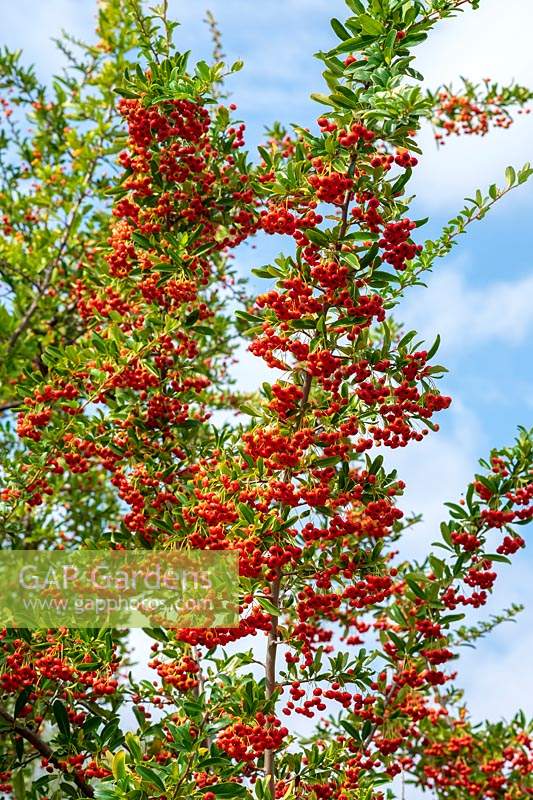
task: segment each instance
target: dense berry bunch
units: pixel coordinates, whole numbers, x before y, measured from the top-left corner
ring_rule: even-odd
[[[455,92],[450,88],[445,87],[437,93],[433,122],[436,129],[435,136],[437,142],[444,144],[444,138],[453,135],[474,135],[485,136],[492,126],[505,129],[510,127],[514,121],[509,107],[519,105],[518,113],[530,114],[530,109],[524,106],[531,98],[531,93],[527,88],[516,85],[509,87],[500,87],[487,78],[482,82],[481,92],[476,85],[463,79],[462,91]]]

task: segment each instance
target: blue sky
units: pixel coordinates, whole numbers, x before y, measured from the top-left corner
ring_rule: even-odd
[[[405,504],[407,510],[424,511],[425,522],[411,542],[412,551],[420,553],[435,536],[435,526],[442,517],[442,501],[456,499],[475,469],[476,461],[493,445],[503,445],[511,440],[518,424],[532,425],[533,408],[531,339],[533,331],[532,184],[515,192],[462,240],[460,246],[429,275],[427,290],[413,290],[398,316],[433,340],[437,332],[443,339],[440,361],[451,370],[444,387],[454,398],[453,408],[441,417],[442,431],[389,460],[400,467],[409,489]],[[266,0],[254,3],[244,0],[170,0],[171,14],[183,22],[177,34],[180,49],[191,49],[197,58],[209,56],[212,47],[202,20],[206,6],[213,10],[221,26],[228,60],[245,59],[245,70],[234,76],[229,87],[247,125],[250,146],[262,140],[263,126],[278,118],[285,123],[311,124],[321,108],[309,99],[309,92],[322,89],[320,64],[312,54],[334,42],[328,18],[346,16],[342,0]],[[533,53],[529,40],[533,17],[531,0],[505,0],[505,14],[501,0],[482,0],[482,9],[442,25],[431,41],[419,47],[417,66],[431,87],[457,79],[460,74],[473,78],[513,79],[533,87]],[[533,549],[519,556],[512,567],[502,572],[491,611],[518,601],[529,604],[517,625],[503,627],[464,658],[461,681],[476,717],[507,715],[520,705],[533,714],[533,695],[529,664],[533,648]],[[519,118],[509,131],[495,131],[489,138],[453,140],[437,153],[429,130],[422,135],[424,155],[414,181],[415,217],[431,216],[426,235],[432,234],[462,206],[462,197],[503,179],[505,166],[533,160],[533,115]],[[45,77],[62,63],[49,40],[63,27],[79,35],[90,36],[95,8],[94,0],[19,0],[2,7],[2,38],[7,45],[22,48]],[[240,255],[242,269],[267,262],[273,250],[261,241],[256,251],[249,249]],[[243,385],[251,387],[261,379],[261,369],[245,354],[237,371]]]

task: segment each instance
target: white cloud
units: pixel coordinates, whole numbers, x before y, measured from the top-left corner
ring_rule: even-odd
[[[37,63],[37,74],[42,77],[48,77],[64,65],[64,58],[51,39],[59,37],[62,29],[83,39],[91,35],[96,13],[96,3],[92,0],[81,2],[77,0],[19,0],[15,3],[2,3],[2,44],[7,44],[10,48],[23,50],[24,63]]]
[[[465,136],[447,138],[445,147],[437,149],[429,126],[424,128],[418,140],[423,152],[419,165],[415,170],[410,188],[416,196],[419,206],[429,213],[442,210],[447,214],[454,215],[463,205],[463,198],[471,196],[479,187],[484,193],[492,183],[505,187],[505,168],[510,165],[520,168],[533,160],[532,136],[533,132],[533,116],[515,116],[515,122],[508,130],[494,129],[485,137]],[[518,207],[530,204],[533,184],[526,184],[505,197],[492,213],[513,213]],[[533,86],[533,75],[529,85]]]
[[[530,43],[530,33],[533,22],[533,5],[527,0],[485,0],[478,11],[470,10],[440,25],[426,42],[418,49],[416,67],[424,74],[426,86],[435,87],[453,80],[458,87],[460,75],[476,80],[486,77],[508,83],[512,80],[533,88],[533,50]],[[493,130],[488,137],[449,137],[445,147],[437,152],[432,139],[432,134],[428,129],[420,139],[425,153],[420,166],[415,172],[413,187],[419,198],[430,208],[448,207],[451,201],[457,204],[476,187],[485,188],[489,183],[501,181],[506,166],[512,164],[518,166],[533,159],[532,137],[533,120],[531,116],[517,116],[513,126],[508,130]],[[531,194],[522,190],[504,201],[507,206],[529,202]]]
[[[517,616],[514,623],[505,623],[498,627],[485,639],[480,640],[475,649],[463,649],[459,666],[457,685],[466,688],[469,709],[476,720],[509,718],[522,708],[528,716],[533,716],[533,694],[531,690],[531,673],[530,664],[533,645],[533,629],[531,625],[531,609],[533,605],[533,584],[531,580],[530,557],[526,551],[521,551],[513,557],[511,566],[497,565],[498,578],[495,584],[495,589],[486,606],[472,616],[474,622],[498,613],[514,604],[525,604],[525,611]]]
[[[446,430],[430,433],[423,441],[398,450],[382,450],[386,466],[398,469],[398,475],[406,484],[406,490],[399,506],[407,513],[423,514],[423,521],[406,533],[401,545],[402,556],[423,557],[428,551],[430,543],[438,539],[440,522],[447,518],[447,510],[443,504],[447,501],[457,502],[471,478],[479,457],[486,445],[476,416],[458,397],[454,397],[452,407],[444,413],[447,417]]]
[[[428,288],[421,287],[411,291],[401,308],[400,317],[408,326],[416,329],[430,342],[438,332],[442,339],[442,352],[448,352],[458,348],[462,350],[475,348],[481,344],[498,342],[513,346],[524,342],[533,330],[533,273],[519,279],[494,281],[484,286],[471,286],[460,269],[466,263],[464,258],[457,260],[445,270],[437,270],[430,278]]]
[[[236,353],[236,361],[231,370],[232,377],[237,381],[237,386],[240,391],[252,393],[258,390],[262,382],[267,381],[271,383],[280,378],[283,374],[280,370],[269,368],[263,360],[249,352],[247,345],[243,344]]]
[[[484,0],[477,11],[468,10],[440,24],[428,40],[417,49],[417,68],[421,70],[427,81],[436,85],[462,75],[476,79],[485,77],[508,81],[515,79],[520,82],[533,81],[533,62],[530,44],[530,35],[533,22],[533,7],[529,0]]]

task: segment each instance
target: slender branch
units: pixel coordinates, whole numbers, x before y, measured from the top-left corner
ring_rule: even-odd
[[[312,375],[308,372],[306,372],[303,387],[303,393],[301,401],[300,408],[297,419],[297,429],[300,429],[306,409],[309,398],[311,388],[312,384]]]
[[[156,64],[160,64],[159,54],[152,42],[152,37],[151,32],[146,26],[146,19],[143,12],[142,3],[137,0],[133,0],[130,6],[144,41],[146,48],[150,51],[154,58]],[[166,13],[166,4],[164,8],[164,13]]]
[[[276,688],[276,666],[277,652],[279,643],[278,638],[279,615],[271,615],[271,627],[268,635],[265,667],[266,689],[266,697],[268,701],[273,696]],[[271,800],[275,800],[276,781],[275,762],[275,754],[273,750],[265,750],[264,765],[265,774],[268,778]],[[306,371],[303,386],[303,392],[296,424],[296,431],[301,428],[312,385],[312,374]],[[275,578],[270,584],[270,599],[275,607],[278,609],[281,589],[281,572],[278,567]],[[285,475],[286,482],[290,479],[290,471],[286,470]]]
[[[8,355],[11,353],[19,338],[28,326],[37,308],[44,293],[49,287],[53,272],[63,251],[64,243],[63,239],[60,250],[56,259],[51,262],[46,269],[43,276],[43,280],[39,285],[33,300],[27,310],[19,324],[9,339],[7,346]]]
[[[393,681],[389,689],[384,698],[382,714],[384,716],[394,696],[398,692],[398,687]],[[370,745],[381,723],[375,722],[372,726],[367,736],[363,741],[361,747],[361,752],[364,752],[366,748]],[[405,669],[405,658],[402,663],[402,669]]]
[[[53,766],[75,782],[82,794],[86,797],[94,797],[94,792],[91,786],[86,783],[77,773],[70,773],[61,766],[59,760],[49,745],[45,742],[33,731],[18,724],[16,720],[4,707],[0,705],[0,717],[5,721],[12,726],[13,733],[21,737],[29,743],[42,757],[47,759]]]
[[[429,240],[424,245],[424,250],[428,250],[429,246],[434,246],[435,250],[433,252],[429,251],[431,259],[428,263],[423,263],[419,258],[413,262],[414,268],[412,272],[405,273],[408,278],[402,285],[398,294],[403,292],[421,272],[425,271],[432,268],[436,259],[446,257],[452,248],[454,240],[465,233],[466,229],[474,222],[482,220],[488,211],[500,200],[521,184],[514,183],[499,191],[495,197],[490,199],[483,207],[466,219],[463,217],[459,223],[455,223],[455,229],[451,230],[445,229],[440,238],[433,241]],[[466,208],[457,216],[460,217],[465,212]],[[448,226],[454,224],[454,221],[449,221]]]
[[[213,45],[213,58],[215,62],[220,62],[225,61],[226,56],[223,50],[222,37],[217,21],[213,13],[209,9],[205,13],[205,21],[209,28]]]
[[[276,615],[271,615],[271,627],[268,635],[267,646],[265,671],[266,683],[266,696],[267,700],[271,699],[275,691],[276,685],[276,662],[278,643],[277,637],[279,617]],[[265,750],[264,765],[265,773],[268,779],[271,800],[275,799],[276,778],[275,769],[275,755],[273,750]],[[280,592],[281,578],[279,570],[277,576],[271,584],[271,593],[270,598],[273,604],[277,607],[279,602]]]
[[[337,240],[337,248],[340,247],[342,241],[346,235],[349,223],[348,218],[350,204],[354,196],[354,189],[349,189],[346,193],[345,199],[342,208],[341,226]],[[351,158],[348,168],[347,175],[353,177],[354,172],[357,160],[357,153],[354,153]]]
[[[83,188],[72,210],[63,235],[60,241],[56,255],[44,272],[43,279],[39,284],[34,298],[17,327],[13,332],[8,340],[6,357],[9,357],[19,338],[29,325],[33,316],[38,308],[39,304],[44,293],[49,287],[51,282],[54,270],[58,265],[68,243],[76,218],[79,209],[85,199],[91,188],[91,181],[100,157],[98,154],[92,161],[90,166],[85,175]]]
[[[455,6],[443,10],[437,9],[425,15],[426,20],[431,21],[435,21],[443,17],[443,11],[452,13],[456,10],[460,10],[464,5],[472,3],[472,0],[456,0]]]
[[[0,404],[0,414],[18,407],[19,406],[20,406],[22,401],[18,400],[16,401],[8,401],[2,404]]]

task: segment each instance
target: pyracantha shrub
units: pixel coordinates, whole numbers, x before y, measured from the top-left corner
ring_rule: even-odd
[[[386,450],[417,446],[452,402],[438,390],[437,341],[427,346],[393,319],[394,307],[473,222],[532,174],[531,168],[507,169],[505,186],[480,191],[434,240],[424,240],[423,224],[410,214],[409,181],[422,156],[416,137],[422,125],[433,122],[438,135],[487,132],[492,125],[505,127],[530,98],[529,90],[487,83],[425,92],[413,63],[415,46],[476,0],[347,0],[349,18],[331,22],[339,44],[321,54],[327,89],[312,128],[272,126],[257,153],[246,152],[243,124],[226,98],[224,80],[243,65],[225,66],[216,22],[208,17],[215,41],[215,63],[188,66],[188,56],[176,51],[166,7],[145,13],[137,0],[105,0],[99,4],[97,43],[59,42],[70,67],[47,87],[7,49],[1,55],[2,134],[0,139],[1,411],[3,548],[20,549],[210,549],[238,552],[241,624],[233,629],[150,629],[149,681],[133,665],[132,640],[122,630],[2,630],[0,640],[0,783],[5,798],[96,797],[105,800],[216,798],[371,800],[406,796],[404,783],[423,788],[442,800],[520,800],[532,794],[532,724],[520,712],[508,722],[473,724],[456,685],[459,650],[518,612],[516,607],[475,624],[464,613],[485,606],[500,567],[525,545],[522,527],[532,516],[532,439],[523,428],[513,446],[492,452],[434,536],[441,538],[421,562],[402,557],[402,537],[414,523],[399,508],[405,484],[387,464]],[[252,272],[266,284],[245,283],[233,264],[237,247],[260,236],[275,237],[283,254]],[[256,394],[241,394],[230,378],[236,349],[242,342],[273,371]]]

